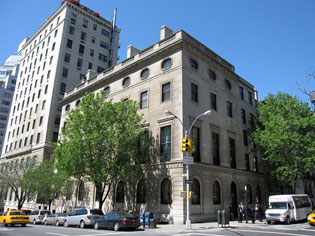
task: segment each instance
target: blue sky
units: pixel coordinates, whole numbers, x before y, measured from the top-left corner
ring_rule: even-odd
[[[112,19],[114,8],[117,8],[117,26],[121,29],[120,42],[121,47],[119,51],[120,61],[126,59],[126,49],[129,44],[134,45],[141,50],[159,41],[159,30],[162,25],[166,25],[176,32],[181,29],[185,31],[235,66],[237,74],[255,86],[259,93],[260,101],[269,93],[286,92],[308,102],[309,98],[300,91],[298,87],[310,91],[315,90],[315,79],[307,84],[306,74],[315,68],[315,19],[314,15],[315,5],[315,0],[197,0],[193,1],[183,0],[162,0],[158,1],[138,0],[80,0],[82,4],[101,14],[104,18]],[[0,16],[1,27],[0,46],[0,64],[10,55],[16,53],[18,45],[25,37],[31,36],[60,5],[61,0],[28,0],[26,1],[17,1],[13,4],[9,1],[1,1],[2,10]]]

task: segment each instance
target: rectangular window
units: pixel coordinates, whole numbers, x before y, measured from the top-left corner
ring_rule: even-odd
[[[141,93],[140,98],[140,109],[147,108],[148,106],[148,99],[147,95],[148,95],[147,91],[145,91]]]
[[[93,57],[94,57],[94,50],[92,49],[90,49],[90,56]]]
[[[220,165],[220,161],[219,148],[219,134],[215,133],[212,133],[212,149],[213,161],[213,165]]]
[[[229,138],[229,142],[230,158],[230,162],[231,168],[236,168],[236,157],[235,144],[235,140],[231,138]]]
[[[194,144],[194,149],[195,149],[193,153],[192,154],[193,158],[194,156],[194,161],[196,162],[200,162],[201,158],[200,157],[200,129],[197,127],[192,127],[192,140]]]
[[[81,40],[85,41],[86,39],[86,33],[82,31],[81,34]]]
[[[247,154],[245,154],[245,167],[247,171],[250,171],[249,155]]]
[[[105,48],[103,49],[108,49],[109,45],[106,43],[102,41],[100,41],[100,47]]]
[[[101,67],[97,66],[97,72],[100,73],[104,71],[105,69]]]
[[[101,34],[107,37],[111,36],[110,35],[110,32],[104,29],[102,29],[101,32]]]
[[[243,142],[245,146],[248,146],[248,142],[247,131],[243,130]]]
[[[78,58],[77,64],[77,68],[80,69],[82,68],[83,60],[80,58]]]
[[[33,120],[32,129],[36,128],[35,127],[36,120],[37,119]]]
[[[70,26],[69,30],[69,34],[74,35],[75,31],[75,28],[72,26]]]
[[[46,109],[45,108],[45,105],[46,101],[45,99],[42,104],[42,110]]]
[[[93,30],[96,31],[97,31],[97,24],[93,24]]]
[[[50,69],[47,73],[47,81],[50,77],[50,71],[51,73]]]
[[[198,102],[198,86],[196,84],[192,83],[191,84],[191,100],[197,102]]]
[[[250,114],[250,124],[253,129],[254,126],[254,116],[251,112]]]
[[[55,47],[55,43],[53,43],[52,47],[52,51],[54,51]]]
[[[39,126],[41,126],[43,121],[43,116],[40,117]]]
[[[211,109],[213,110],[217,110],[217,99],[215,94],[211,93]]]
[[[162,85],[162,102],[169,101],[171,96],[170,86],[170,82],[167,83]]]
[[[162,127],[160,131],[160,160],[161,162],[170,161],[171,159],[171,126],[164,126],[166,127]]]
[[[232,103],[231,102],[227,102],[227,115],[230,117],[232,117]]]
[[[243,100],[244,100],[244,92],[242,87],[239,87],[240,98]]]
[[[98,58],[100,61],[107,62],[107,56],[104,55],[100,53],[99,54]]]
[[[241,109],[241,115],[243,124],[246,124],[246,113],[244,109]]]
[[[92,69],[93,65],[93,64],[89,62],[88,65],[88,69]]]
[[[254,156],[253,161],[254,172],[258,172],[258,160],[257,156]]]
[[[30,139],[30,143],[28,144],[32,144],[33,142],[33,135],[31,135]]]
[[[84,19],[83,18],[82,26],[85,28],[89,27],[88,26],[88,20]]]
[[[252,95],[249,91],[248,93],[248,100],[249,104],[252,104]]]
[[[71,16],[71,23],[75,23],[77,19],[77,15],[74,13],[72,13]]]
[[[60,88],[60,94],[63,95],[64,95],[64,94],[66,90],[66,84],[65,83],[61,83]]]
[[[53,56],[51,56],[50,59],[49,64],[51,65],[53,60]]]
[[[72,45],[73,41],[69,39],[67,41],[67,47],[71,49],[72,47]]]
[[[91,43],[95,44],[96,40],[96,39],[93,35],[91,38]]]
[[[70,63],[71,54],[67,53],[65,53],[64,61]]]
[[[38,144],[40,141],[40,133],[38,133],[37,136],[36,143]]]
[[[83,56],[84,52],[84,46],[83,45],[79,45],[79,55],[82,56]]]

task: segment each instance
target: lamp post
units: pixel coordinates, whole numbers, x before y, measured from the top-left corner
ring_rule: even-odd
[[[186,211],[186,229],[193,229],[191,228],[190,213],[190,200],[189,198],[190,186],[189,179],[190,181],[189,168],[190,165],[187,161],[186,166]],[[193,126],[196,121],[202,116],[211,114],[211,110],[207,110],[206,112],[202,113],[196,117],[190,126],[190,128],[189,129],[184,131],[184,137],[189,138],[190,133]],[[168,115],[172,115],[179,120],[179,121],[183,127],[184,128],[183,122],[180,119],[180,118],[171,112],[167,110],[165,110],[165,113]],[[186,151],[184,154],[184,157],[188,157],[188,155]]]

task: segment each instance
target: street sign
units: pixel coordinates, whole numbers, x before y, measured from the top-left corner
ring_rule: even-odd
[[[185,184],[192,184],[193,182],[193,180],[191,179],[185,179]]]
[[[194,160],[192,156],[184,156],[183,159],[183,163],[186,164],[193,164],[194,162]]]

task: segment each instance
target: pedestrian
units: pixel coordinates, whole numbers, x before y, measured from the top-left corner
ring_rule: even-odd
[[[260,205],[260,204],[257,203],[255,207],[255,218],[261,222],[262,222],[262,213],[263,215],[262,209]]]
[[[238,217],[238,222],[241,223],[242,223],[243,216],[243,212],[244,208],[242,202],[239,203],[241,204],[239,204],[237,209]]]
[[[246,223],[248,223],[248,219],[249,213],[248,215],[249,211],[248,213],[249,208],[248,210],[248,205],[246,204],[243,209],[243,216],[245,219]]]

